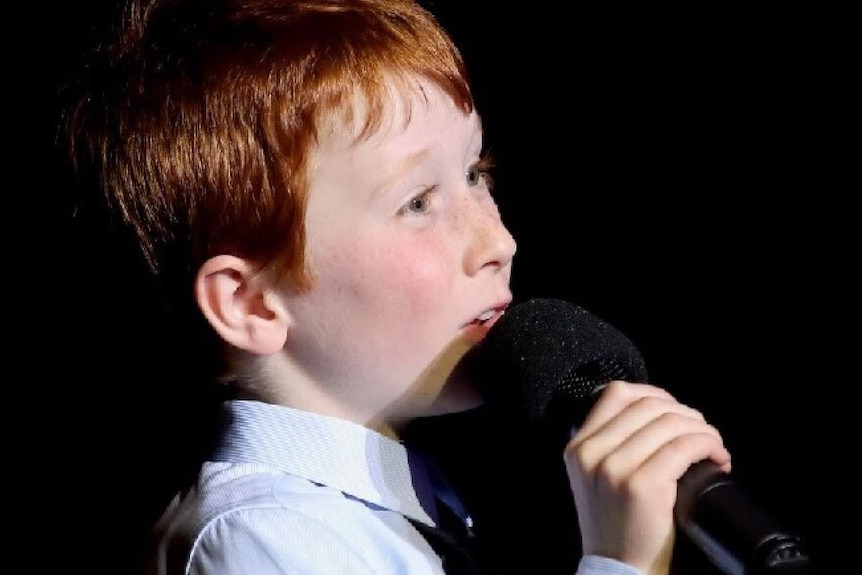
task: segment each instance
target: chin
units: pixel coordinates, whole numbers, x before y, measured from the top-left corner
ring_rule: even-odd
[[[426,401],[423,415],[439,415],[470,410],[485,402],[478,388],[468,373],[464,359],[470,350],[475,347],[475,342],[461,333],[461,336],[452,341],[425,371],[416,388]]]
[[[484,399],[477,388],[470,379],[456,369],[448,379],[438,395],[428,408],[428,415],[441,415],[465,411],[476,408],[484,403]]]

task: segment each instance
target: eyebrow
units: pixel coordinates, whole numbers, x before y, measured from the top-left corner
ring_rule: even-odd
[[[428,156],[431,151],[427,148],[423,148],[406,156],[399,161],[395,166],[373,189],[373,196],[377,196],[396,182],[401,179],[424,160]]]

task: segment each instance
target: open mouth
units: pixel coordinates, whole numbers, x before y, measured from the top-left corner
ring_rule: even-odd
[[[498,314],[497,310],[488,310],[476,318],[472,323],[478,325],[483,325],[490,321],[494,317]]]
[[[486,330],[495,324],[505,312],[505,306],[485,311],[468,325],[484,328]]]
[[[505,307],[491,310],[484,312],[471,322],[465,326],[464,334],[468,341],[476,344],[483,340],[495,323],[501,318],[505,311]]]

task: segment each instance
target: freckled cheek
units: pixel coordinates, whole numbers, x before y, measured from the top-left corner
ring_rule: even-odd
[[[434,245],[404,243],[399,245],[388,247],[385,251],[381,252],[369,262],[369,271],[382,297],[396,303],[401,310],[408,309],[414,316],[426,313],[437,313],[442,302],[452,296],[454,262],[446,256],[445,251]]]

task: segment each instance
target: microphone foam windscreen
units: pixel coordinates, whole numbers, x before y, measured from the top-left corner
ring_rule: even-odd
[[[645,382],[647,378],[646,368],[640,353],[631,340],[613,326],[584,309],[568,302],[554,299],[532,299],[510,307],[491,329],[484,340],[472,350],[471,367],[474,379],[488,404],[513,411],[532,422],[551,423],[569,426],[581,424],[597,392],[611,380],[620,379],[635,382]]]

